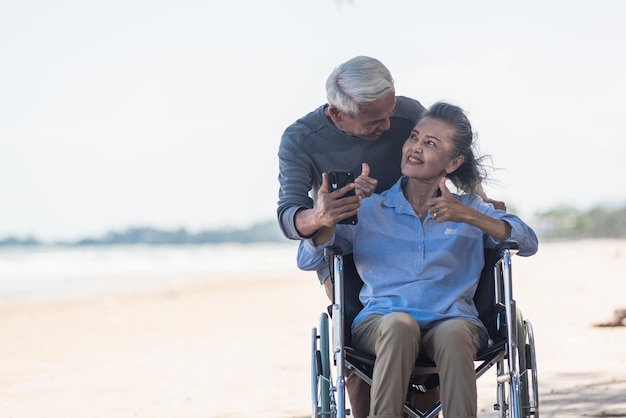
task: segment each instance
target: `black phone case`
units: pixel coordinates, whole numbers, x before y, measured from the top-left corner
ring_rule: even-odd
[[[354,182],[354,174],[350,171],[332,170],[327,174],[329,174],[330,184],[330,191],[334,191],[350,183]],[[340,224],[349,224],[354,225],[358,223],[358,219],[357,215],[355,215],[350,217],[343,220],[339,221]],[[352,190],[345,195],[347,196],[353,196],[356,192]]]

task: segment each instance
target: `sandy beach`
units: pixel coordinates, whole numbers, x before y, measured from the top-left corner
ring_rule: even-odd
[[[299,271],[294,267],[254,272],[248,267],[178,284],[168,283],[157,289],[29,302],[14,301],[0,305],[0,418],[75,418],[118,417],[175,418],[250,417],[285,418],[310,416],[310,333],[328,302],[314,274]],[[626,307],[626,241],[593,241],[541,243],[538,255],[530,258],[514,257],[515,296],[526,317],[534,326],[538,359],[540,394],[540,414],[544,417],[626,417],[626,327],[596,328],[592,324],[609,318],[615,308]],[[491,407],[495,399],[495,372],[489,372],[479,380],[479,417],[496,416]]]

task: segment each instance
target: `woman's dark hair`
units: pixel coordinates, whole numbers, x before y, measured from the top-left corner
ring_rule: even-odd
[[[474,141],[475,137],[471,124],[464,111],[458,106],[443,102],[437,102],[429,108],[428,112],[424,115],[433,118],[449,123],[454,129],[455,133],[452,139],[453,147],[451,151],[451,157],[464,156],[464,163],[456,170],[447,176],[457,188],[468,194],[474,194],[477,186],[487,177],[486,170],[482,162],[487,156],[476,157],[477,146]]]

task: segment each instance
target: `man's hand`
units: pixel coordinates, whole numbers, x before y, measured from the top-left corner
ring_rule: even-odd
[[[502,210],[506,212],[507,208],[505,202],[496,200],[490,198],[485,195],[486,196],[481,196],[486,203],[491,203],[494,207],[496,209]]]
[[[506,212],[507,208],[505,202],[492,199],[487,196],[482,187],[482,184],[479,184],[476,189],[476,193],[482,198],[484,202],[489,203],[491,203],[494,207],[496,209],[502,210]]]
[[[356,193],[351,196],[344,196],[351,190],[356,188],[356,183],[351,183],[335,191],[330,192],[330,181],[328,173],[322,173],[322,184],[317,194],[317,200],[312,208],[298,210],[295,215],[295,225],[299,234],[304,237],[311,237],[317,234],[321,234],[326,237],[324,230],[332,232],[336,224],[340,221],[356,214],[360,207],[360,202],[361,198]],[[375,184],[378,182],[374,180]]]
[[[369,177],[370,171],[370,166],[366,163],[362,163],[362,173],[356,178],[354,182],[356,187],[355,190],[356,195],[361,199],[368,197],[374,192],[378,184],[378,180]]]
[[[351,196],[345,196],[349,191],[355,189],[356,183],[351,183],[330,193],[330,182],[328,173],[322,173],[322,184],[318,192],[316,204],[314,208],[317,222],[320,226],[324,226],[332,228],[340,221],[356,214],[360,207],[360,199],[357,195]]]

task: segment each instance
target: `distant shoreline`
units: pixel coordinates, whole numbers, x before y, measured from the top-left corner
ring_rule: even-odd
[[[58,240],[45,242],[31,236],[25,238],[7,237],[0,241],[0,247],[73,246],[105,246],[125,244],[132,245],[142,244],[147,245],[196,245],[230,243],[239,243],[243,244],[254,243],[279,243],[287,240],[280,231],[277,222],[273,220],[255,224],[248,228],[240,229],[233,228],[202,231],[195,233],[190,232],[183,228],[172,230],[159,229],[150,227],[132,227],[120,232],[116,231],[109,232],[99,237],[87,237],[74,240]]]
[[[169,230],[150,227],[131,227],[121,231],[112,231],[98,237],[86,237],[74,240],[60,240],[45,242],[33,236],[22,238],[11,236],[0,239],[0,247],[35,247],[45,245],[72,246],[106,246],[123,244],[166,245],[194,245],[232,243],[246,244],[251,243],[278,243],[288,241],[284,236],[276,220],[272,219],[254,224],[247,228],[228,228],[191,232],[184,228]],[[552,240],[615,239],[626,239],[626,207],[616,208],[607,208],[597,207],[584,212],[568,207],[559,207],[534,216],[531,224],[541,241]]]

